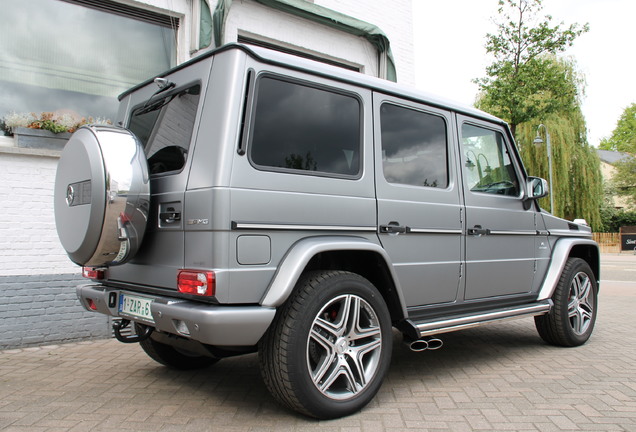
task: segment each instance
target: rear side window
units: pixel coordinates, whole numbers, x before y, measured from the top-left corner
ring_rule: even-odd
[[[170,93],[160,97],[155,96],[133,111],[129,124],[129,128],[142,142],[148,162],[150,174],[175,173],[181,171],[186,161],[193,130],[200,94],[200,86],[197,85],[186,89]]]
[[[256,101],[252,119],[251,142],[249,148],[249,156],[253,164],[259,167],[283,171],[291,170],[318,174],[356,176],[360,173],[361,143],[361,110],[359,100],[352,96],[322,88],[318,88],[270,77],[263,77],[258,81]]]
[[[448,168],[446,123],[442,117],[428,113],[386,103],[381,106],[381,129],[383,173],[386,180],[390,183],[427,187],[444,188],[448,187]]]

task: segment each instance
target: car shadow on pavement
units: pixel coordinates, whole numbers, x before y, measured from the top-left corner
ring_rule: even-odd
[[[538,356],[545,350],[554,349],[543,342],[535,331],[531,320],[523,323],[502,323],[440,335],[444,343],[440,349],[432,351],[413,352],[404,344],[400,332],[394,331],[393,357],[387,378],[376,399],[363,411],[380,407],[383,396],[397,388],[412,387],[414,382],[425,383],[429,380],[435,383],[440,376],[456,375],[460,378],[472,373],[478,374],[501,368],[518,367],[518,360],[534,353]],[[184,401],[183,406],[202,409],[205,416],[226,416],[250,418],[256,415],[288,416],[302,422],[315,420],[304,417],[277,404],[264,385],[260,374],[257,354],[250,354],[225,359],[206,369],[191,371],[178,371],[161,366],[148,359],[148,364],[143,366],[144,372],[150,380],[149,391],[158,394],[171,394],[174,399]]]

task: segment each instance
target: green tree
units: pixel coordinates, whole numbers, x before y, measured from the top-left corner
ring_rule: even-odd
[[[612,178],[612,186],[617,194],[629,197],[629,207],[636,208],[636,157],[632,155],[614,164],[616,170],[614,175]]]
[[[538,147],[534,144],[534,139],[537,135],[539,122],[544,124],[551,138],[553,169],[552,176],[553,190],[549,192],[554,196],[554,209],[550,209],[550,197],[543,198],[540,202],[541,207],[548,209],[555,215],[569,220],[584,218],[596,232],[602,228],[601,209],[604,197],[603,183],[600,167],[600,161],[594,150],[587,141],[585,120],[579,107],[575,108],[548,115],[543,118],[520,124],[518,128],[517,142],[525,166],[530,175],[549,178],[547,147],[545,144]],[[544,131],[542,127],[540,133],[545,141]]]
[[[636,103],[632,103],[630,106],[626,107],[618,121],[616,126],[610,138],[604,138],[600,143],[599,148],[606,150],[625,152],[636,154]]]
[[[552,25],[552,17],[547,15],[539,22],[537,18],[538,12],[542,9],[541,0],[500,0],[498,10],[500,18],[497,24],[498,33],[486,35],[486,51],[493,55],[495,60],[486,70],[486,77],[475,80],[481,90],[476,106],[506,120],[510,125],[512,132],[516,135],[517,125],[554,112],[572,108],[571,104],[577,92],[578,83],[574,83],[564,75],[559,63],[552,61],[549,54],[554,55],[563,51],[572,44],[577,37],[590,29],[587,24],[581,27],[575,23],[566,28],[562,28],[563,24]]]

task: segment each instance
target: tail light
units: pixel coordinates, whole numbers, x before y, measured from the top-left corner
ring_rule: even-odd
[[[211,271],[183,270],[179,270],[177,281],[178,285],[178,291],[182,293],[203,296],[215,296],[215,273]]]
[[[103,280],[105,277],[105,269],[103,268],[87,267],[82,267],[82,276],[89,279],[96,280]]]

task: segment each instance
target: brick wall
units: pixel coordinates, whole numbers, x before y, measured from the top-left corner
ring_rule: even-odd
[[[22,275],[0,276],[0,349],[67,342],[81,340],[109,337],[108,317],[104,315],[85,311],[77,299],[74,287],[83,281],[80,275],[72,274],[43,274],[41,275]]]
[[[60,244],[56,234],[53,210],[53,188],[59,152],[41,150],[18,149],[1,145],[9,139],[3,138],[0,144],[0,202],[2,206],[0,213],[0,349],[22,346],[37,345],[95,338],[104,338],[110,336],[107,316],[86,311],[80,305],[75,294],[75,286],[80,283],[79,268],[70,261]]]

